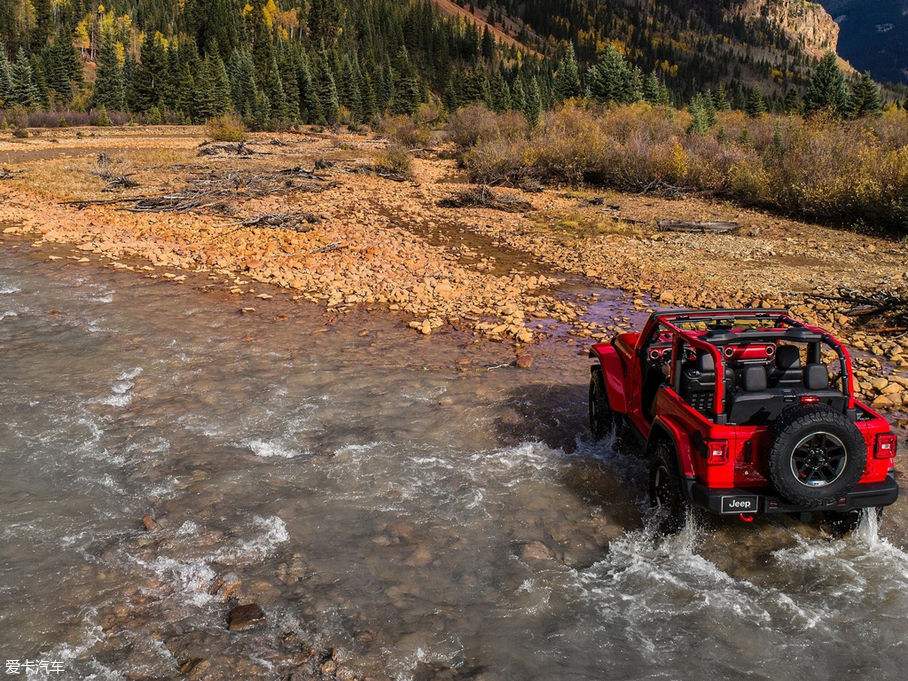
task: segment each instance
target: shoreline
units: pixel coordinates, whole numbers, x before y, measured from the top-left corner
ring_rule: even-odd
[[[587,190],[546,189],[539,193],[500,189],[494,191],[530,204],[524,211],[504,212],[485,207],[447,208],[438,204],[469,189],[455,164],[437,149],[420,152],[413,162],[413,180],[397,183],[362,171],[384,140],[368,135],[313,133],[250,136],[248,157],[198,156],[203,130],[192,128],[162,137],[157,130],[93,131],[90,138],[73,129],[14,143],[0,136],[0,158],[20,172],[0,183],[0,223],[18,223],[2,231],[43,241],[72,244],[83,253],[106,257],[115,269],[138,269],[152,277],[160,268],[217,275],[246,308],[265,295],[254,287],[269,284],[335,312],[362,305],[388,308],[417,333],[428,335],[447,325],[485,339],[513,343],[518,354],[552,334],[591,343],[628,328],[628,318],[589,320],[587,302],[563,294],[568,279],[626,294],[638,314],[660,307],[787,307],[797,317],[831,330],[860,351],[862,399],[896,415],[908,404],[908,386],[892,380],[908,376],[908,333],[894,338],[855,329],[843,314],[848,305],[803,296],[812,292],[835,293],[835,287],[908,289],[908,245],[785,219],[698,197],[673,199]],[[212,191],[219,212],[130,212],[122,209],[139,197],[186,193]],[[733,220],[741,224],[740,236],[657,232],[652,226],[659,217],[693,220]],[[111,193],[97,172],[98,152],[140,184],[137,188]],[[265,216],[305,214],[313,220],[294,229],[242,224]],[[123,262],[129,257],[148,261],[139,267]],[[308,168],[291,180],[280,173]],[[881,392],[896,382],[905,390]],[[64,201],[103,202],[68,206]],[[161,273],[177,282],[181,274]]]

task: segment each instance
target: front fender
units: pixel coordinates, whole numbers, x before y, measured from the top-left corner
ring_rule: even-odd
[[[682,476],[691,477],[695,475],[693,460],[694,451],[689,437],[683,428],[682,428],[669,417],[659,415],[654,420],[648,437],[647,450],[650,451],[651,446],[658,438],[667,436],[673,443],[678,459],[679,468]]]
[[[610,407],[613,411],[624,414],[629,413],[625,389],[625,376],[623,363],[613,346],[607,343],[593,345],[589,352],[589,356],[598,360],[602,371]]]

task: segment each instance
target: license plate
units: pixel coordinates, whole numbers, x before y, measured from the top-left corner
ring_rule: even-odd
[[[757,511],[757,496],[723,496],[721,499],[721,513],[752,513]]]

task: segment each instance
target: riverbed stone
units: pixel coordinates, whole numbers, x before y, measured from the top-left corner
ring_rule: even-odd
[[[244,629],[266,623],[266,614],[259,605],[254,603],[237,606],[230,610],[227,616],[228,627],[230,631]]]
[[[871,408],[876,409],[892,407],[893,403],[889,397],[885,396],[880,396],[873,400],[871,404]]]

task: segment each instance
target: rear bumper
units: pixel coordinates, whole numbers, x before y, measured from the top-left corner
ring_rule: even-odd
[[[717,514],[762,513],[799,513],[815,511],[825,511],[840,512],[871,507],[885,506],[894,503],[898,499],[899,487],[891,471],[883,482],[859,484],[849,492],[837,498],[828,500],[818,506],[808,507],[789,503],[774,494],[772,489],[747,489],[743,488],[711,489],[692,480],[684,480],[688,499],[693,505]]]

